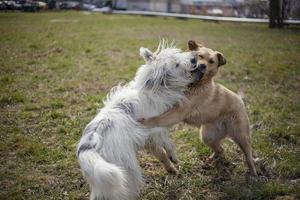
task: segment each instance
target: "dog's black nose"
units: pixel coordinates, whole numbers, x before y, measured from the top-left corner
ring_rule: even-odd
[[[206,65],[204,64],[200,64],[199,66],[198,64],[198,69],[201,71],[205,69],[206,69]]]
[[[196,60],[197,59],[193,58],[189,61],[193,64],[196,64]]]

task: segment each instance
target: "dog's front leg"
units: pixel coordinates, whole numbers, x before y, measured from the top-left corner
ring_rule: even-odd
[[[186,116],[189,112],[189,110],[187,107],[183,106],[176,106],[170,110],[159,116],[154,117],[146,119],[140,119],[139,122],[143,124],[143,125],[147,127],[164,126],[169,126],[180,122],[184,120]]]

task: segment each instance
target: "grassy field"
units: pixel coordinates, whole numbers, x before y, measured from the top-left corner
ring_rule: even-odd
[[[177,199],[187,200],[196,199],[300,199],[300,193],[300,71],[300,28],[296,27],[280,30],[269,30],[265,24],[218,23],[193,20],[184,20],[171,18],[92,14],[84,12],[34,13],[0,13],[0,156],[0,199],[87,199],[89,190],[76,161],[75,148],[83,129],[102,105],[102,100],[111,87],[118,83],[131,80],[136,70],[143,62],[138,53],[140,45],[155,50],[159,37],[175,40],[180,48],[186,48],[186,42],[190,39],[194,39],[225,54],[228,62],[220,71],[216,80],[234,91],[239,91],[244,93],[251,124],[254,152],[258,160],[256,165],[261,178],[257,181],[247,179],[244,159],[238,148],[230,140],[223,143],[226,150],[226,170],[217,163],[210,165],[206,164],[206,159],[212,152],[198,138],[198,130],[181,124],[172,128],[172,137],[175,141],[180,162],[177,166],[181,176],[173,177],[168,175],[157,160],[144,152],[140,154],[141,165],[144,170],[146,184],[140,198],[144,200]]]

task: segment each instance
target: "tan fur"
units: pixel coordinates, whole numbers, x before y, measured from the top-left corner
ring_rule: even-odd
[[[193,125],[200,128],[200,134],[202,141],[214,150],[214,157],[223,154],[223,149],[221,146],[221,142],[224,138],[229,137],[235,141],[245,154],[247,163],[251,174],[255,176],[257,175],[253,160],[251,147],[250,136],[249,122],[245,106],[242,100],[238,95],[221,85],[214,82],[213,77],[217,74],[219,66],[224,65],[226,61],[222,53],[217,52],[198,44],[193,41],[189,41],[188,45],[190,50],[197,51],[198,56],[197,61],[197,67],[201,64],[206,65],[206,69],[203,72],[204,74],[202,78],[197,84],[192,87],[187,95],[189,100],[182,104],[176,106],[167,112],[159,116],[147,119],[141,122],[148,127],[159,126],[168,126],[183,121],[188,124]]]

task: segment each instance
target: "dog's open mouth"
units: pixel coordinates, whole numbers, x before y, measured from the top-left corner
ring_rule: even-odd
[[[192,71],[192,75],[193,75],[195,79],[194,78],[194,82],[196,82],[200,81],[204,74],[198,67],[196,68]]]

